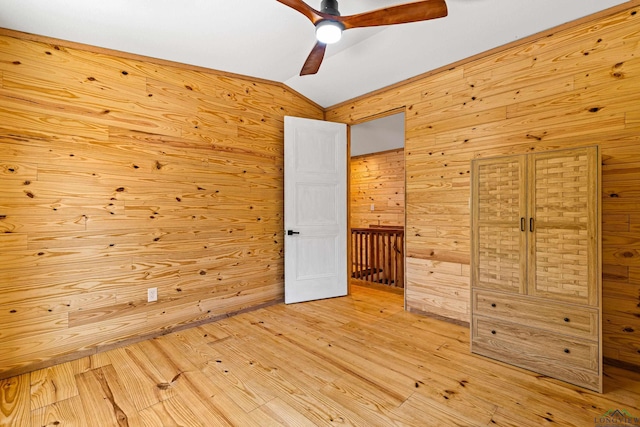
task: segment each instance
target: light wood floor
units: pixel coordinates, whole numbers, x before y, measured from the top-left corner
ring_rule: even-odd
[[[560,425],[595,426],[594,419],[611,409],[622,409],[640,417],[640,375],[606,366],[605,393],[601,395],[470,354],[468,329],[402,311],[402,296],[355,286],[350,297],[286,306],[282,304],[5,380],[0,382],[0,414],[2,426],[212,426],[223,425],[250,426],[288,425],[429,426],[479,425],[518,426]]]

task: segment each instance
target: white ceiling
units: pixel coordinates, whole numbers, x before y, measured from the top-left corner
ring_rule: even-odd
[[[532,34],[622,3],[627,0],[447,0],[450,16],[431,21],[390,26],[347,30],[338,45],[330,45],[318,74],[302,77],[298,74],[315,41],[313,25],[304,16],[274,0],[117,0],[99,1],[77,0],[0,0],[0,27],[235,73],[282,82],[323,106],[327,107]],[[341,15],[348,15],[408,2],[410,0],[339,0]],[[320,0],[308,0],[309,5],[320,9]]]

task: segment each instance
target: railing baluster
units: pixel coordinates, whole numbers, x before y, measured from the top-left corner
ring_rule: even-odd
[[[355,247],[356,257],[356,278],[360,279],[361,277],[361,271],[362,267],[361,258],[361,254],[360,252],[362,235],[360,232],[356,232],[355,239],[356,249]]]
[[[357,278],[357,272],[359,268],[358,266],[357,253],[357,232],[352,231],[351,236],[351,263],[352,261],[351,268],[351,277],[356,278]]]
[[[369,234],[371,240],[371,244],[369,248],[371,260],[371,274],[370,281],[375,282],[376,263],[375,260],[376,253],[375,248],[375,239],[376,237],[374,233]]]
[[[396,233],[395,235],[394,233],[393,244],[393,268],[394,286],[398,286],[399,285],[398,264],[398,239],[399,235]]]
[[[404,273],[404,233],[400,234],[399,242],[400,240],[398,253],[399,261],[399,280],[400,286],[404,288],[405,287],[404,278],[405,278]]]
[[[382,251],[381,255],[383,259],[383,264],[382,262],[383,268],[382,279],[382,283],[389,284],[389,279],[391,271],[390,272],[389,263],[390,254],[389,251],[390,247],[388,243],[390,235],[389,233],[383,233],[381,235],[383,243],[382,244]]]
[[[363,233],[359,231],[358,236],[358,245],[359,261],[358,266],[359,270],[358,279],[362,279],[363,261],[363,255],[362,251],[363,243]]]
[[[392,285],[393,270],[392,267],[393,247],[391,241],[393,233],[388,233],[385,235],[386,245],[386,250],[385,248],[386,256],[386,260],[385,269],[388,271],[385,275],[385,284]]]

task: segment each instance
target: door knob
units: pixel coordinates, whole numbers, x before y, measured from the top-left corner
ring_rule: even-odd
[[[291,236],[292,235],[297,235],[301,233],[297,232],[296,232],[292,230],[288,230],[287,233],[287,235]]]

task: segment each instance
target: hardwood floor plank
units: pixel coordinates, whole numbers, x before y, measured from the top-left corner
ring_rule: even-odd
[[[41,407],[32,411],[31,416],[31,427],[51,426],[80,427],[84,427],[89,424],[87,420],[80,396],[78,395],[65,400],[59,400],[47,406]]]
[[[259,422],[261,426],[271,426],[275,427],[284,426],[298,426],[303,427],[316,425],[308,418],[304,416],[304,414],[298,412],[291,406],[279,398],[275,398],[250,413],[251,416]]]
[[[404,403],[404,400],[397,400],[379,391],[378,389],[365,381],[357,380],[350,378],[342,378],[331,383],[321,389],[322,393],[340,405],[349,409],[367,421],[367,425],[381,425],[388,424],[390,420],[396,421],[400,421],[402,417],[397,417],[391,411]]]
[[[87,416],[88,426],[100,426],[109,423],[120,427],[127,426],[140,426],[138,415],[134,405],[129,401],[129,397],[125,391],[112,365],[108,365],[76,375],[76,379],[83,407]]]
[[[75,375],[93,369],[90,356],[75,360],[32,372],[31,375],[31,410],[33,410],[53,404],[79,395]]]
[[[176,392],[180,394],[184,391],[187,391],[185,398],[186,403],[193,406],[197,405],[210,414],[207,419],[211,420],[210,425],[223,425],[255,427],[261,426],[253,419],[220,388],[211,381],[209,381],[207,376],[200,371],[190,371],[182,374],[181,378],[176,381]]]
[[[465,420],[442,411],[419,395],[413,395],[400,407],[392,411],[396,416],[400,416],[404,421],[404,425],[413,426],[424,426],[426,425],[436,427],[469,427],[474,425],[469,423]]]
[[[7,379],[0,380],[0,426],[4,427],[28,425],[30,421],[30,401],[29,396],[30,374],[25,374]]]
[[[158,375],[155,375],[153,371],[153,363],[147,359],[141,359],[131,348],[119,348],[108,352],[109,358],[116,373],[123,383],[126,392],[130,400],[139,412],[166,399],[173,394],[159,387]]]
[[[71,370],[71,363],[65,363],[63,364],[54,366],[46,369],[42,369],[31,373],[31,406],[32,410],[44,407],[79,395],[74,376],[76,373]]]
[[[207,426],[206,421],[198,418],[181,399],[173,397],[146,408],[139,412],[140,420],[143,426],[147,427],[166,426],[184,426],[203,427]]]

